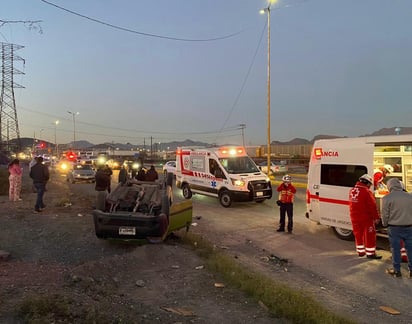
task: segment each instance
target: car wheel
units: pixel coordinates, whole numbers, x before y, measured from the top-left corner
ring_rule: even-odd
[[[182,187],[182,192],[185,199],[190,199],[192,197],[192,193],[188,184],[184,184]]]
[[[219,201],[222,206],[226,208],[230,207],[232,203],[232,199],[230,194],[228,190],[225,190],[219,193]]]
[[[353,241],[354,239],[353,231],[337,227],[332,227],[334,234],[339,238],[346,241]]]

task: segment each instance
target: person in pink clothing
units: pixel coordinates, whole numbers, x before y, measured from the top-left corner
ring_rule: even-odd
[[[21,167],[18,159],[15,159],[10,162],[8,166],[9,176],[9,200],[12,201],[16,201],[23,200],[20,198],[22,179],[22,169]]]

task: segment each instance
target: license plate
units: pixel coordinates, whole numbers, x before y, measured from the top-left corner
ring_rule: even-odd
[[[136,228],[134,227],[120,227],[119,230],[119,235],[135,235],[136,233]]]
[[[263,196],[263,192],[256,192],[256,196],[258,197]]]

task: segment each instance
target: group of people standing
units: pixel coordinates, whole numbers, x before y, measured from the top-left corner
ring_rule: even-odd
[[[394,170],[391,166],[385,166],[376,170],[373,177],[367,174],[362,175],[349,193],[349,211],[355,239],[355,245],[358,256],[373,260],[378,260],[383,257],[376,254],[376,226],[379,224],[387,228],[392,255],[392,267],[385,271],[390,275],[398,278],[402,276],[401,271],[401,262],[408,262],[409,277],[412,278],[412,195],[406,191],[402,182],[396,178],[389,179],[385,185],[384,178]],[[296,188],[291,184],[292,178],[288,174],[282,177],[282,182],[277,188],[279,196],[276,202],[280,210],[280,215],[279,226],[276,232],[284,232],[287,228],[287,233],[291,234],[293,229],[293,205]],[[371,189],[372,186],[378,193],[386,192],[382,199],[382,203],[381,213],[379,213],[374,193]],[[286,226],[286,214],[288,219]]]
[[[33,159],[29,166],[29,174],[33,181],[33,187],[37,194],[37,197],[34,209],[34,212],[39,213],[46,207],[43,201],[44,193],[46,189],[46,184],[49,179],[49,171],[47,166],[43,164],[43,158],[39,156]],[[22,180],[23,170],[18,159],[14,159],[8,164],[9,178],[9,201],[22,201],[21,194]]]
[[[376,254],[376,225],[381,223],[383,227],[387,226],[392,255],[392,268],[388,268],[385,272],[395,277],[402,277],[401,270],[401,262],[404,261],[408,262],[409,277],[412,279],[412,195],[406,192],[402,182],[396,178],[392,178],[388,180],[386,186],[383,182],[384,178],[391,171],[386,168],[384,172],[380,171],[378,175],[375,174],[373,178],[367,174],[362,175],[359,180],[349,193],[349,208],[356,248],[359,257],[365,256],[369,259],[377,260],[383,257]],[[381,213],[379,214],[375,197],[371,189],[373,184],[375,189],[381,192],[385,187],[387,190],[386,194],[382,197],[381,204],[382,204]],[[407,256],[402,259],[401,252],[403,248]]]

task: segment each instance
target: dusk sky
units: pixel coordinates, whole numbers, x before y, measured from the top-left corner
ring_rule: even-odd
[[[189,139],[218,144],[242,144],[241,124],[245,124],[244,137],[246,145],[263,145],[267,143],[267,16],[259,14],[259,10],[268,6],[267,0],[47,0],[1,0],[0,20],[40,20],[41,33],[20,23],[8,23],[0,26],[0,42],[25,46],[15,53],[25,59],[25,64],[17,60],[14,67],[25,74],[15,76],[14,81],[26,88],[14,90],[21,137],[34,137],[54,142],[55,129],[58,143],[70,143],[73,139],[73,117],[68,111],[80,113],[75,117],[76,140],[87,140],[95,144],[106,142],[140,144],[154,142],[162,143]],[[271,9],[271,140],[288,141],[298,137],[310,140],[316,135],[360,136],[387,127],[412,127],[412,0],[279,0]]]

